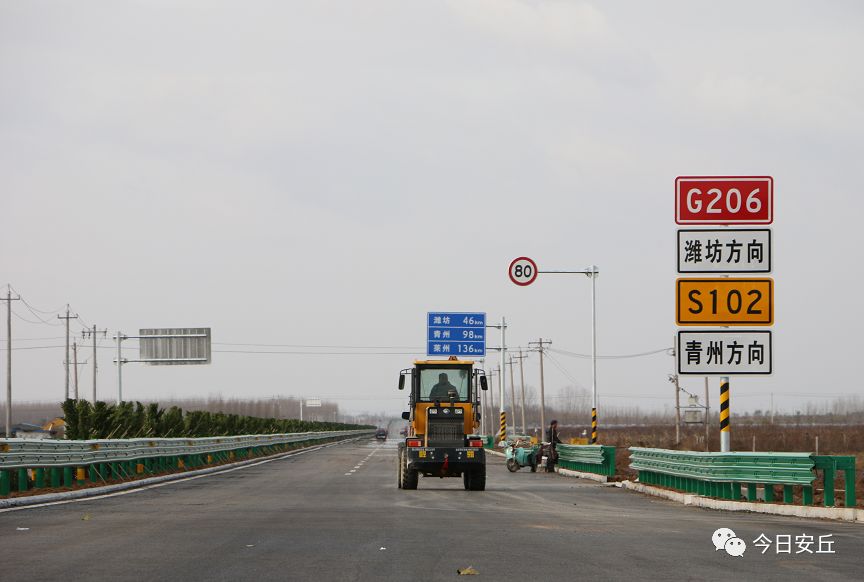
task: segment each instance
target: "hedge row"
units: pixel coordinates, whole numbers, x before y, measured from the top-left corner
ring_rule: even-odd
[[[158,403],[123,402],[118,404],[110,404],[99,401],[92,405],[89,401],[68,399],[62,404],[66,425],[66,438],[74,440],[98,439],[232,436],[248,434],[268,434],[361,429],[375,427],[367,425],[358,425],[329,422],[302,421],[291,419],[262,418],[201,411],[185,411],[175,406],[166,410],[159,407]]]

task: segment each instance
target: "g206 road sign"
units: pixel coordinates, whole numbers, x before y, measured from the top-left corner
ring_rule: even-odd
[[[525,286],[529,285],[535,281],[538,272],[536,263],[531,259],[527,257],[520,257],[513,260],[510,265],[508,271],[509,276],[512,282],[520,286]]]
[[[712,375],[768,375],[772,373],[772,332],[767,330],[742,330],[738,331],[724,330],[709,331],[705,330],[682,330],[678,332],[676,354],[679,374]]]
[[[675,184],[675,218],[677,224],[713,224],[720,225],[743,224],[769,224],[773,222],[773,178],[769,176],[731,177],[677,177]]]
[[[774,306],[773,297],[773,278],[679,278],[676,283],[676,323],[683,326],[694,325],[738,326],[747,325],[773,325]]]
[[[485,356],[486,346],[485,340],[486,326],[486,314],[478,312],[428,312],[427,317],[427,356],[460,356],[481,357]]]

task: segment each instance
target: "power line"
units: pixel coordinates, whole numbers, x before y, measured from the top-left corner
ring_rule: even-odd
[[[631,354],[609,355],[598,355],[596,359],[624,359],[642,357],[664,353],[668,353],[671,348],[664,348],[645,352]],[[548,348],[551,351],[566,356],[587,359],[591,359],[591,354],[582,354],[564,350]]]
[[[61,323],[54,323],[41,319],[38,315],[34,313],[38,320],[39,321],[33,321],[26,318],[20,315],[13,310],[12,313],[15,317],[27,323],[38,325],[42,324],[56,327],[64,325]]]
[[[346,345],[314,345],[292,344],[247,343],[217,342],[212,342],[213,345],[238,346],[261,347],[275,347],[298,348],[315,348],[338,349],[401,349],[422,350],[423,346],[368,346]]]

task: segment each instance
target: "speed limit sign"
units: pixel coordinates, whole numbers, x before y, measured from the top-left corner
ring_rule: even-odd
[[[536,263],[531,259],[527,257],[520,257],[513,260],[509,267],[509,276],[512,282],[520,286],[527,286],[534,282],[537,276],[538,271]]]

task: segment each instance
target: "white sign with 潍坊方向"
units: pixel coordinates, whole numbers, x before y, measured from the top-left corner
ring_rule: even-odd
[[[771,230],[767,229],[679,229],[677,236],[677,268],[679,273],[770,273],[772,269]]]

